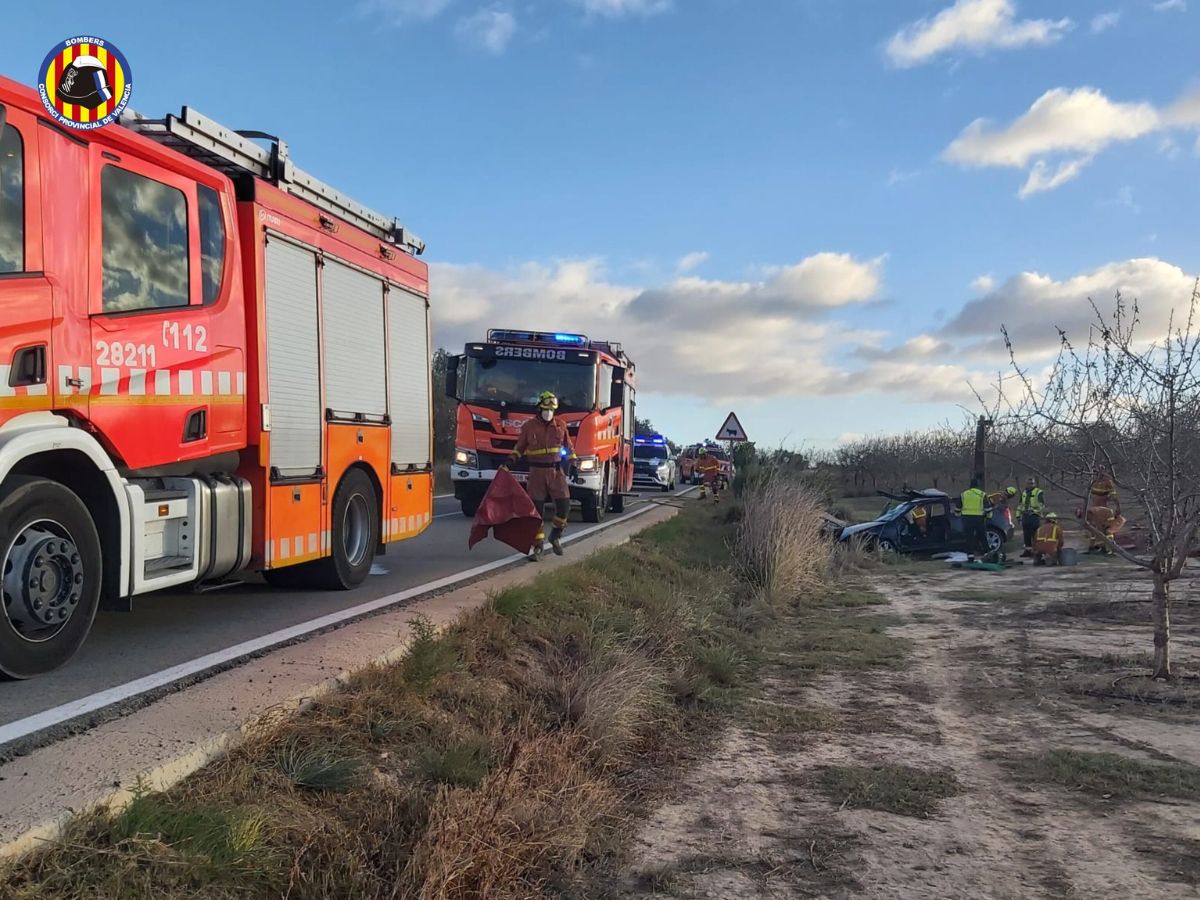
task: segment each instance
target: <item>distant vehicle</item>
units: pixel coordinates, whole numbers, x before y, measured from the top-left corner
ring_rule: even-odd
[[[929,490],[879,493],[895,502],[872,521],[848,526],[842,529],[839,541],[846,542],[855,537],[872,548],[884,552],[895,552],[918,555],[955,551],[968,551],[969,545],[961,514],[953,507],[950,496],[941,491]],[[988,551],[999,550],[1012,536],[1012,527],[1003,509],[995,509],[987,522]],[[923,510],[925,524],[923,528],[917,524],[920,514],[914,515],[917,509]]]
[[[669,446],[664,436],[655,434],[634,437],[634,473],[633,482],[635,486],[644,486],[657,487],[663,492],[668,492],[674,488],[678,480],[677,463],[671,455]]]
[[[732,482],[736,472],[734,464],[728,453],[718,445],[711,442],[694,445],[685,449],[680,456],[679,465],[681,481],[695,485],[701,483],[701,478],[695,468],[695,461],[701,448],[705,449],[707,455],[713,456],[721,462],[720,470],[722,478],[727,485]]]

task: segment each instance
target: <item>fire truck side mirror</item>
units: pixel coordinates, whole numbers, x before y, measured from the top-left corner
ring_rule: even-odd
[[[447,359],[445,385],[445,393],[448,398],[459,400],[458,393],[458,374],[459,366],[462,356],[452,356]]]

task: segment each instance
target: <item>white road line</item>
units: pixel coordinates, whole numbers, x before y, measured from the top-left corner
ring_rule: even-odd
[[[0,746],[130,699],[243,657],[422,595],[454,586],[522,560],[522,554],[513,555],[352,607],[258,637],[44,711],[0,726]],[[564,537],[563,543],[569,543],[630,520],[656,508],[656,504],[648,503],[642,507],[607,522],[589,527]]]

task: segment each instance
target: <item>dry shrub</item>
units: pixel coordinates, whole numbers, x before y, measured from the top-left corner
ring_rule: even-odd
[[[596,778],[589,765],[590,749],[583,737],[568,732],[538,736],[513,746],[506,764],[495,769],[477,790],[443,789],[433,804],[432,818],[413,855],[405,880],[413,895],[429,900],[469,897],[526,899],[539,893],[543,883],[561,869],[571,867],[595,843],[602,827],[620,811],[620,800],[608,784]]]
[[[770,603],[787,602],[819,584],[827,574],[830,560],[829,544],[821,538],[822,507],[818,497],[810,488],[778,468],[765,467],[741,494],[744,514],[738,524],[734,545],[734,556],[740,575]]]

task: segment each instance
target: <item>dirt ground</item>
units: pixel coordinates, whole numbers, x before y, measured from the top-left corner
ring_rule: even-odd
[[[794,711],[798,725],[789,735],[747,716],[642,826],[618,893],[624,897],[737,898],[1171,898],[1200,897],[1200,768],[1200,687],[1190,677],[1165,687],[1139,675],[1152,647],[1147,586],[1131,565],[1086,557],[1079,566],[1050,570],[1024,565],[999,573],[969,572],[932,561],[872,577],[870,586],[888,601],[871,611],[889,617],[888,635],[909,642],[904,664],[798,675],[783,665],[767,665],[767,686],[754,703]],[[1200,602],[1186,602],[1197,582],[1176,584],[1174,650],[1178,674],[1200,672]]]

